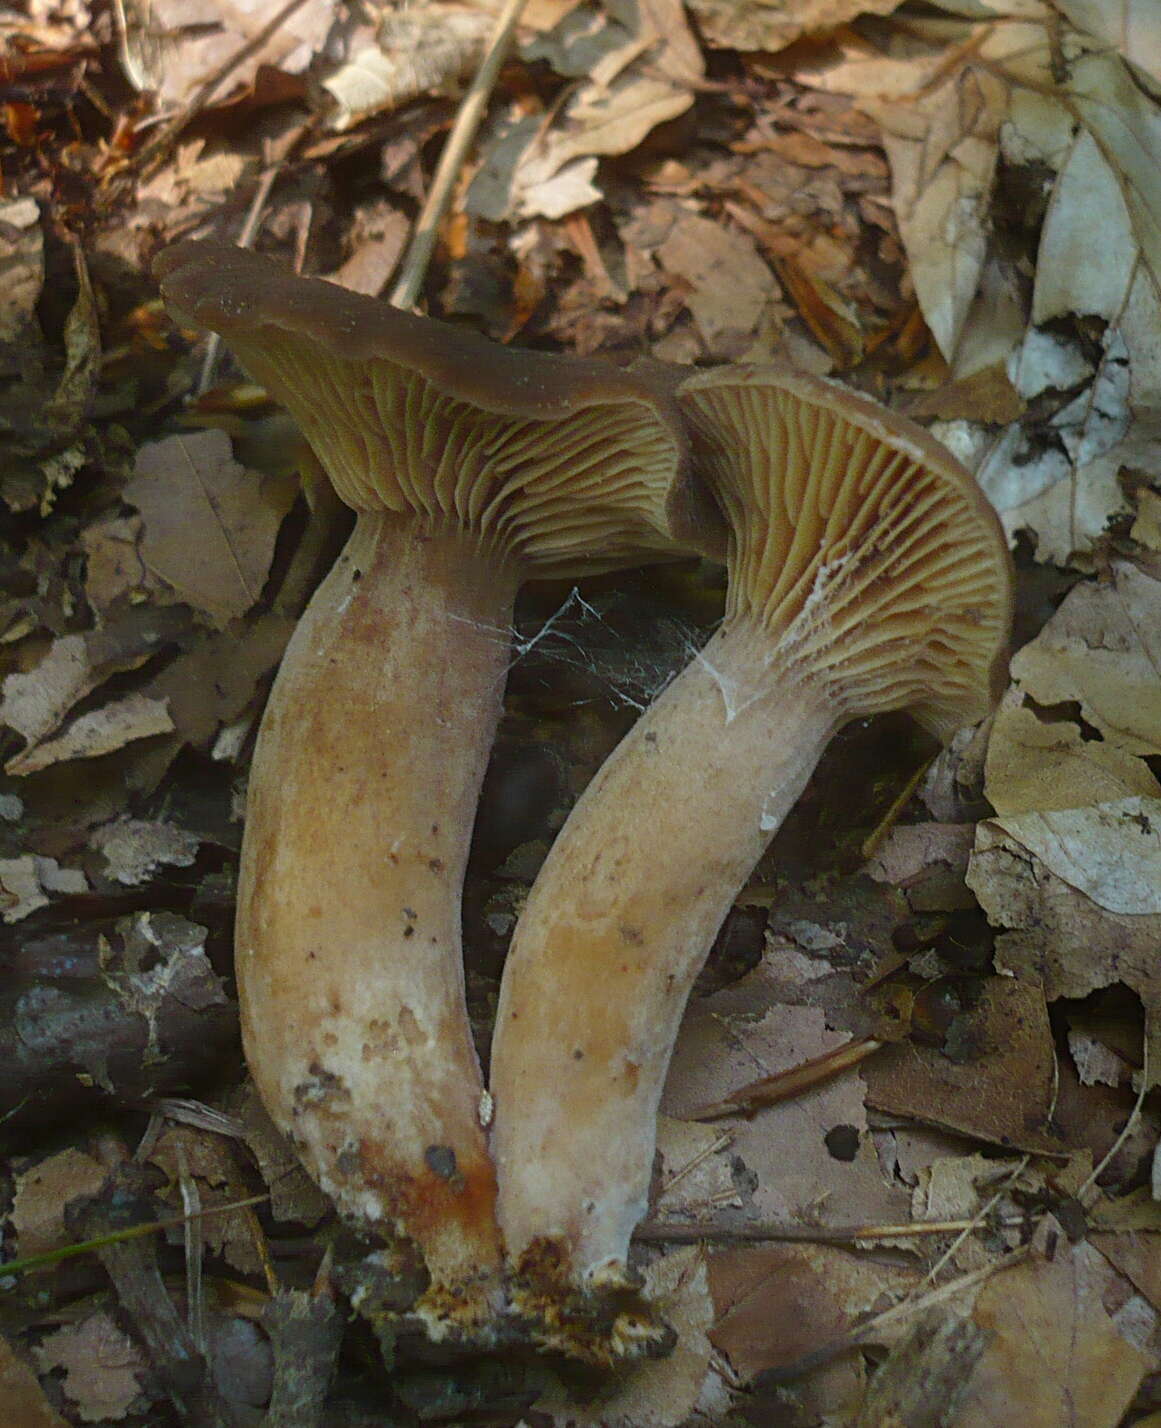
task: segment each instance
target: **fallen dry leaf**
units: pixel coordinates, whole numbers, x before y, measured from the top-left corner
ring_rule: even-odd
[[[1064,1147],[1050,1131],[1053,1087],[1053,1045],[1043,993],[1033,977],[1025,981],[993,978],[983,984],[980,1001],[965,1019],[960,1040],[969,1054],[955,1061],[936,1048],[908,1042],[886,1047],[864,1066],[868,1103],[890,1114],[908,1116],[994,1144],[1022,1149],[1059,1152]]]
[[[1161,582],[1128,563],[1115,562],[1106,582],[1077,584],[1039,635],[1015,655],[1010,666],[1013,688],[996,717],[987,754],[985,792],[1000,816],[1089,806],[1137,795],[1147,798],[1161,794],[1147,760],[1161,754],[1161,634]],[[1126,846],[1136,846],[1135,839],[1127,836]]]
[[[145,608],[128,614],[124,620],[85,634],[71,634],[54,639],[45,656],[29,671],[10,674],[3,682],[3,698],[0,702],[0,722],[22,735],[31,747],[58,729],[70,710],[114,674],[135,669],[154,656],[185,622],[163,612]]]
[[[896,8],[897,0],[689,0],[690,9],[697,16],[699,28],[709,43],[724,48],[743,50],[778,50],[804,35],[832,30],[864,14],[886,14]]]
[[[1137,514],[1130,532],[1131,539],[1153,551],[1161,551],[1161,495],[1146,488],[1137,492],[1136,503]]]
[[[1161,1081],[1161,972],[1155,951],[1161,943],[1161,914],[1116,914],[1103,909],[1049,869],[1017,840],[991,823],[980,824],[967,880],[993,926],[1002,930],[996,941],[996,968],[1032,984],[1040,983],[1047,998],[1087,996],[1092,990],[1120,982],[1137,992],[1146,1008],[1150,1085]]]
[[[122,1419],[141,1395],[141,1385],[138,1375],[144,1375],[148,1368],[144,1354],[116,1324],[110,1314],[102,1310],[89,1315],[76,1324],[68,1325],[45,1338],[35,1350],[37,1362],[45,1372],[55,1369],[64,1369],[63,1385],[66,1395],[76,1405],[82,1422]]]
[[[1068,1033],[1068,1048],[1082,1086],[1105,1085],[1114,1087],[1131,1081],[1132,1065],[1115,1051],[1090,1033],[1071,1027]]]
[[[1121,914],[1161,914],[1161,799],[1134,797],[1087,807],[1002,815],[992,821],[1016,839],[1048,869],[1085,894],[1100,907]]]
[[[686,1221],[707,1218],[726,1206],[740,1206],[742,1202],[734,1182],[728,1157],[717,1152],[729,1149],[733,1136],[717,1127],[682,1121],[662,1114],[658,1119],[657,1151],[660,1165],[659,1184],[652,1207],[652,1217],[660,1221],[676,1219]]]
[[[1066,712],[1054,717],[1042,714],[1034,693],[1034,680],[1015,682],[997,710],[987,762],[987,795],[996,809],[1005,815],[1088,807],[1134,796],[1161,797],[1161,786],[1144,760],[1108,739],[1091,739]]]
[[[1054,185],[1042,232],[1033,293],[1032,318],[1037,325],[1070,313],[1098,315],[1113,321],[1126,301],[1139,250],[1117,174],[1088,129],[1079,129]],[[1100,225],[1089,222],[1090,214],[1101,213]]]
[[[105,875],[117,882],[130,886],[146,882],[160,865],[186,867],[193,865],[200,842],[197,835],[167,822],[122,817],[95,830],[90,836],[90,845],[98,850],[105,859]]]
[[[173,159],[138,184],[138,201],[143,204],[161,205],[192,218],[220,207],[225,198],[245,179],[253,176],[259,167],[257,157],[219,148],[207,149],[206,139],[198,138],[177,145]]]
[[[133,477],[123,489],[123,499],[140,510],[144,523],[140,554],[147,567],[196,608],[207,613],[220,627],[246,612],[259,598],[270,563],[278,530],[295,497],[296,482],[249,472],[234,459],[229,439],[221,430],[212,429],[146,443],[139,449]]]
[[[915,1288],[922,1274],[918,1267],[886,1262],[825,1245],[767,1245],[718,1250],[710,1257],[710,1282],[718,1315],[710,1336],[715,1348],[725,1355],[735,1373],[747,1383],[764,1371],[786,1368],[819,1349],[842,1339],[870,1310]],[[796,1388],[815,1415],[840,1418],[856,1409],[864,1383],[864,1366],[857,1357],[845,1356],[810,1371],[797,1380]],[[892,1342],[897,1331],[889,1331],[877,1342]]]
[[[1161,447],[1161,371],[1154,338],[1161,315],[1157,284],[1161,273],[1161,181],[1147,156],[1161,137],[1161,114],[1154,99],[1140,92],[1124,62],[1113,52],[1088,53],[1080,49],[1055,112],[1045,95],[1016,90],[1005,147],[1009,159],[1057,169],[1042,230],[1033,290],[1032,323],[1060,323],[1080,314],[1103,318],[1102,352],[1091,379],[1067,404],[1007,429],[983,456],[970,461],[1009,532],[1031,531],[1040,560],[1063,564],[1088,555],[1113,519],[1130,509],[1122,472],[1156,470]],[[1016,360],[1016,384],[1026,398],[1082,382],[1084,373],[1063,370],[1060,336],[1032,327]],[[1055,342],[1058,361],[1044,364]]]
[[[361,206],[355,213],[348,243],[351,251],[339,268],[324,276],[349,290],[375,296],[384,290],[406,247],[411,225],[405,213],[384,201]]]
[[[439,3],[382,15],[374,44],[363,46],[337,66],[330,66],[319,83],[329,102],[328,128],[342,133],[373,114],[398,107],[423,94],[453,92],[477,67],[496,22],[489,12]]]
[[[0,859],[0,916],[6,924],[20,921],[50,902],[53,894],[83,893],[88,891],[88,881],[80,870],[64,868],[53,858],[27,854],[16,858]]]
[[[14,343],[22,338],[27,339],[29,329],[35,321],[36,305],[40,297],[44,279],[43,233],[40,224],[40,209],[32,198],[12,198],[0,203],[0,344]],[[6,355],[0,355],[0,371],[7,373],[11,363]]]
[[[773,300],[780,294],[776,277],[759,255],[752,238],[698,215],[691,214],[680,216],[656,252],[663,269],[686,286],[685,300],[710,355],[717,358],[742,357],[753,343]],[[731,275],[729,284],[718,283],[716,275],[727,270]]]
[[[1161,583],[1132,565],[1118,561],[1105,582],[1077,585],[1036,639],[1016,654],[1011,665],[1013,684],[995,718],[986,763],[986,793],[997,813],[991,827],[1003,831],[1057,878],[1081,891],[1096,906],[1127,916],[1161,913],[1161,832],[1161,790],[1148,761],[1161,753],[1161,687],[1156,674],[1161,661]]]
[[[656,127],[687,111],[693,103],[692,85],[703,73],[700,53],[689,32],[683,8],[673,0],[651,0],[641,7],[613,0],[608,14],[586,29],[570,14],[561,23],[562,34],[543,37],[537,41],[564,68],[586,76],[547,131],[541,118],[520,113],[484,145],[481,164],[464,199],[467,212],[494,221],[516,221],[541,215],[557,219],[602,197],[594,182],[598,156],[625,154],[641,143]]]
[[[35,773],[56,763],[78,758],[96,758],[119,749],[132,742],[171,732],[175,727],[165,702],[139,694],[130,694],[79,716],[55,736],[44,740],[9,760],[4,767],[8,773],[22,776]]]
[[[251,1189],[230,1141],[217,1133],[192,1126],[169,1123],[150,1150],[149,1160],[167,1173],[171,1187],[170,1201],[176,1214],[181,1212],[182,1202],[176,1185],[182,1175],[189,1175],[197,1184],[199,1201],[203,1210],[236,1202],[247,1197]],[[259,1232],[253,1217],[246,1209],[208,1215],[199,1223],[198,1232],[207,1247],[241,1273],[260,1274],[263,1268],[263,1258],[257,1239]]]
[[[974,839],[972,824],[938,823],[897,825],[868,862],[866,870],[872,879],[889,884],[903,891],[913,911],[949,910],[975,905],[963,882]]]
[[[0,1418],[17,1428],[68,1428],[67,1422],[48,1402],[30,1366],[16,1354],[7,1339],[0,1335]]]
[[[952,75],[941,85],[904,104],[878,106],[874,111],[883,126],[884,143],[892,170],[895,207],[914,285],[925,319],[945,358],[953,361],[966,317],[978,286],[987,251],[987,229],[1000,126],[1007,114],[1008,88],[995,73],[968,68]]]
[[[738,1115],[714,1120],[715,1130],[731,1135],[730,1143],[719,1153],[736,1167],[735,1182],[745,1187],[744,1201],[747,1218],[819,1224],[894,1223],[906,1215],[906,1196],[883,1180],[867,1128],[862,1075],[851,1073],[749,1117]],[[665,1113],[678,1119],[704,1105],[724,1101],[732,1091],[845,1044],[847,1036],[828,1030],[820,1007],[778,1006],[758,1017],[753,1011],[722,1012],[730,993],[720,993],[692,1006],[682,1025],[662,1102]],[[828,1148],[827,1135],[838,1127],[848,1127],[858,1143],[854,1159],[838,1160]]]
[[[1055,7],[1077,28],[1116,48],[1122,56],[1157,80],[1161,82],[1161,12],[1151,0],[1052,0]]]
[[[16,1237],[17,1256],[32,1256],[70,1244],[72,1239],[64,1225],[63,1214],[67,1201],[82,1195],[94,1194],[105,1180],[106,1170],[98,1161],[75,1147],[68,1147],[17,1175],[10,1216],[11,1227]]]
[[[228,73],[211,88],[205,100],[216,105],[251,85],[261,65],[277,66],[287,73],[301,74],[323,47],[335,17],[328,0],[308,0],[272,24],[286,8],[286,0],[149,0],[126,0],[127,23],[123,62],[127,78],[136,88],[152,90],[163,109],[181,109],[228,64]]]
[[[176,729],[184,741],[198,748],[210,746],[221,728],[240,716],[254,698],[263,678],[277,665],[296,622],[289,617],[271,612],[250,621],[243,627],[209,634],[187,653],[179,656],[148,684],[148,694],[166,704]]]
[[[1099,1254],[1085,1243],[1070,1244],[1062,1232],[1055,1232],[1049,1255],[1037,1255],[986,1282],[976,1298],[972,1317],[988,1338],[955,1419],[956,1428],[993,1428],[1000,1423],[1019,1422],[1023,1428],[1116,1428],[1152,1361],[1120,1336],[1100,1297],[1110,1272]]]
[[[1153,160],[1161,135],[1161,115],[1155,100],[1141,89],[1127,66],[1116,54],[1103,49],[1080,57],[1072,67],[1066,90],[1077,114],[1115,170],[1119,190],[1132,220],[1132,229],[1144,263],[1156,285],[1161,283],[1161,177]]]
[[[65,364],[52,395],[38,414],[40,420],[61,435],[70,437],[76,435],[84,422],[98,381],[102,349],[99,312],[84,250],[80,245],[73,243],[72,254],[78,292],[64,325]],[[40,501],[41,514],[47,514],[54,504],[58,488],[71,483],[71,471],[65,479],[51,480]]]
[[[1161,1255],[1157,1254],[1158,1244],[1156,1233],[1128,1230],[1117,1232],[1093,1232],[1088,1241],[1157,1309],[1161,1313]]]
[[[986,1208],[998,1218],[1021,1219],[1020,1203],[1031,1194],[1048,1192],[1042,1177],[1023,1169],[1023,1161],[998,1159],[980,1153],[939,1155],[919,1169],[913,1194],[912,1218],[934,1222],[974,1220]],[[972,1234],[945,1241],[952,1265],[965,1273],[994,1263],[998,1237],[1006,1233],[992,1227],[987,1239]],[[1009,1249],[1019,1244],[1019,1229],[1006,1232]],[[1053,1167],[1053,1187],[1059,1192],[1058,1167]],[[1091,1165],[1086,1157],[1084,1170]]]
[[[85,590],[90,606],[99,617],[105,617],[116,603],[124,599],[143,598],[157,594],[162,587],[149,573],[140,555],[139,545],[142,523],[139,516],[114,516],[94,523],[81,533],[80,542],[86,556]]]
[[[270,1212],[277,1221],[292,1221],[313,1227],[330,1209],[330,1202],[308,1175],[290,1144],[277,1130],[259,1099],[252,1081],[248,1080],[227,1100],[227,1110],[246,1126],[246,1144],[257,1164],[270,1196]]]
[[[882,1428],[886,1425],[955,1425],[957,1410],[966,1390],[971,1371],[982,1353],[986,1337],[967,1316],[937,1307],[920,1316],[876,1371],[852,1428]]]

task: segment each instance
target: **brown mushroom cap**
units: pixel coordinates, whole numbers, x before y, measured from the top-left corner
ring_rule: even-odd
[[[232,246],[191,240],[163,251],[154,266],[170,308],[223,336],[249,373],[293,414],[343,500],[355,509],[409,512],[457,522],[537,575],[581,574],[675,553],[675,544],[720,550],[720,526],[712,504],[689,477],[683,424],[672,400],[657,383],[598,361],[503,347],[477,334],[410,314],[321,280],[299,278],[268,259]]]
[[[987,714],[1004,687],[1012,602],[1012,567],[998,518],[969,473],[922,428],[835,381],[774,368],[739,366],[692,375],[679,387],[679,400],[692,431],[696,463],[710,481],[728,518],[731,569],[726,624],[740,618],[780,635],[793,666],[821,679],[851,717],[905,707],[941,740]]]

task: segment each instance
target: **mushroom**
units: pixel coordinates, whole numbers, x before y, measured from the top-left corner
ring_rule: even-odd
[[[246,1058],[265,1106],[344,1217],[383,1237],[404,1234],[421,1249],[431,1283],[415,1309],[431,1337],[487,1337],[500,1303],[501,1248],[494,1215],[495,1177],[486,1142],[487,1104],[465,1005],[460,923],[462,886],[477,799],[500,709],[515,589],[524,578],[602,570],[679,553],[674,542],[712,529],[718,517],[688,478],[684,427],[671,395],[606,363],[511,349],[319,281],[302,279],[250,251],[192,241],[166,250],[155,265],[171,310],[221,334],[249,374],[292,413],[339,496],[358,516],[348,543],[297,625],[266,707],[250,777],[236,921],[236,966]]]
[[[696,659],[666,688],[601,768],[562,828],[518,920],[502,982],[492,1055],[493,1149],[499,1176],[499,1219],[515,1272],[514,1303],[545,1347],[606,1364],[663,1348],[666,1328],[637,1300],[627,1258],[630,1237],[646,1206],[662,1087],[687,995],[731,903],[807,782],[829,740],[846,721],[904,708],[941,739],[987,713],[1001,689],[1011,607],[1010,562],[998,521],[968,473],[922,429],[834,382],[768,368],[732,367],[689,376],[678,389],[698,463],[718,496],[730,529],[725,620]]]

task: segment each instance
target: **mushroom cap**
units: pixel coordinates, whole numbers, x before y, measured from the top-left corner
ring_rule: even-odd
[[[681,549],[720,552],[724,538],[714,505],[690,474],[687,438],[675,401],[663,383],[622,371],[605,362],[504,347],[475,333],[408,313],[322,280],[300,278],[271,260],[231,245],[187,240],[163,251],[153,265],[167,304],[178,317],[220,333],[247,371],[294,416],[342,500],[354,509],[410,513],[458,523],[536,575],[580,574],[682,553]]]
[[[802,675],[820,680],[850,718],[905,707],[942,740],[988,713],[1004,688],[1013,596],[1011,561],[999,520],[970,474],[922,428],[835,381],[771,367],[739,366],[693,374],[677,390],[691,432],[696,463],[715,491],[730,526],[728,619],[744,619],[766,628]]]

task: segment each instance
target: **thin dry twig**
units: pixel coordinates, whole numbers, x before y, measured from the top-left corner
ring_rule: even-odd
[[[842,1245],[889,1239],[911,1238],[960,1232],[969,1233],[984,1227],[984,1221],[975,1218],[935,1221],[914,1221],[891,1225],[816,1226],[768,1222],[732,1225],[715,1224],[711,1222],[698,1223],[645,1221],[638,1226],[633,1238],[645,1243],[682,1244],[701,1242],[744,1243],[790,1242],[836,1244]]]
[[[934,1282],[945,1264],[949,1262],[970,1234],[976,1231],[987,1223],[987,1217],[1027,1165],[1030,1158],[1026,1154],[1005,1179],[1001,1186],[964,1226],[953,1241],[929,1268],[925,1277],[925,1282]]]
[[[666,1184],[658,1195],[656,1203],[662,1203],[678,1184],[715,1154],[728,1147],[733,1141],[732,1133],[727,1132],[720,1135],[711,1143],[681,1166]]]
[[[978,1285],[994,1275],[1019,1264],[1027,1258],[1029,1251],[1025,1245],[1013,1251],[1003,1260],[970,1272],[917,1299],[908,1299],[877,1315],[847,1335],[805,1355],[791,1363],[763,1371],[755,1382],[764,1388],[791,1381],[875,1338],[882,1330],[903,1319],[920,1314]]]
[[[184,1214],[135,1224],[124,1229],[107,1232],[93,1238],[34,1255],[27,1256],[0,1264],[0,1287],[5,1287],[3,1281],[20,1274],[54,1265],[60,1261],[95,1252],[106,1246],[139,1238],[184,1225],[188,1219]],[[242,1200],[204,1208],[197,1213],[199,1218],[229,1213],[266,1202],[270,1198],[268,1194],[260,1194]]]
[[[289,0],[264,27],[232,53],[223,64],[206,79],[185,107],[166,124],[139,152],[138,159],[144,174],[148,174],[167,157],[177,139],[211,100],[221,83],[251,55],[259,51],[296,12],[305,4],[307,0]]]
[[[1138,1124],[1144,1100],[1150,1090],[1149,1041],[1147,1035],[1143,1042],[1142,1067],[1140,1075],[1140,1087],[1133,1107],[1120,1132],[1100,1162],[1095,1166],[1078,1191],[1076,1199],[1088,1210],[1095,1200],[1098,1180]]]
[[[270,165],[262,171],[241,232],[238,239],[238,246],[245,249],[252,246],[272,187],[283,165],[283,159]],[[197,395],[202,395],[212,386],[221,352],[221,335],[213,331],[208,339],[196,390]]]
[[[440,224],[450,202],[456,178],[477,131],[526,0],[506,0],[479,68],[464,97],[440,157],[428,196],[418,220],[389,300],[394,306],[409,309],[414,306],[426,274]]]
[[[887,1043],[875,1038],[867,1037],[852,1041],[790,1069],[759,1080],[728,1094],[722,1101],[704,1105],[682,1115],[684,1120],[707,1121],[730,1115],[750,1115],[762,1108],[786,1100],[836,1076],[858,1064]]]
[[[909,777],[876,826],[864,841],[861,847],[862,857],[869,859],[874,855],[890,833],[907,805],[929,771],[934,761],[934,755],[923,762]]]

